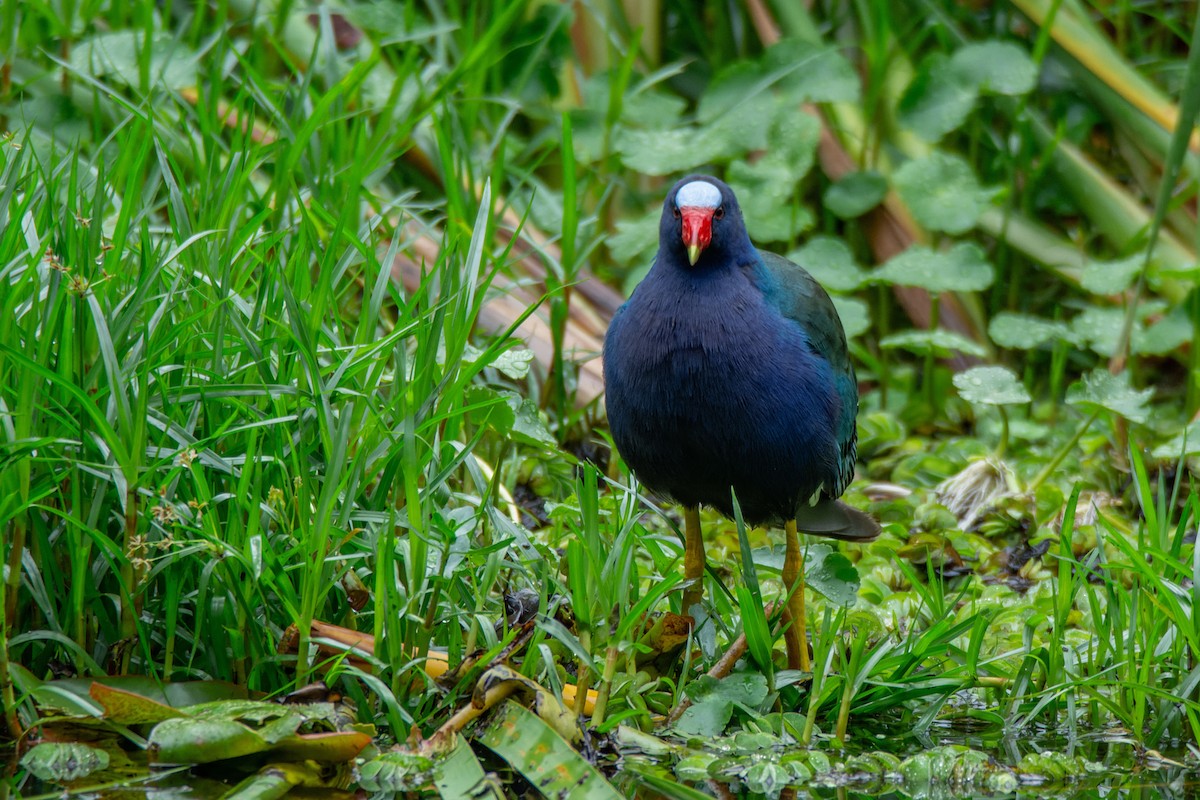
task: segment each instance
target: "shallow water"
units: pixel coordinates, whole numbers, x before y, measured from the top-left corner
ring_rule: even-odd
[[[991,791],[980,785],[957,783],[946,774],[932,774],[924,784],[907,781],[894,770],[875,774],[849,771],[817,776],[810,782],[757,790],[745,780],[687,780],[688,787],[717,798],[888,798],[916,800],[948,800],[952,798],[1054,798],[1058,800],[1160,798],[1179,799],[1200,797],[1200,759],[1182,743],[1156,752],[1143,749],[1126,732],[1117,729],[1092,732],[1072,738],[1050,731],[1023,732],[1019,735],[992,730],[965,731],[961,726],[936,722],[925,734],[881,725],[874,731],[858,730],[844,750],[837,751],[828,741],[818,747],[842,758],[880,751],[904,758],[956,745],[984,753],[1001,766],[1015,767],[1029,754],[1044,754],[1086,758],[1097,770],[1058,780],[1038,781],[1027,775],[1019,775],[1010,791]],[[674,777],[672,765],[639,755],[626,760],[625,769],[636,773],[648,768],[663,778]],[[619,773],[613,779],[627,794],[646,798],[667,796],[635,786],[637,781]],[[787,758],[787,750],[775,756]]]
[[[830,742],[819,742],[817,749],[837,760],[878,751],[906,758],[955,744],[984,752],[1000,765],[1015,766],[1028,753],[1049,753],[1083,757],[1104,767],[1102,771],[1058,782],[1039,784],[1021,780],[1013,791],[991,792],[978,786],[958,785],[943,775],[933,775],[926,785],[916,786],[896,773],[845,772],[818,776],[809,782],[775,786],[757,791],[745,780],[679,780],[674,768],[685,753],[703,752],[694,746],[661,758],[633,752],[600,765],[621,793],[628,797],[651,798],[678,796],[668,790],[657,792],[644,779],[648,774],[715,798],[815,799],[948,800],[952,798],[1054,798],[1058,800],[1164,798],[1178,800],[1200,797],[1200,760],[1183,744],[1160,751],[1144,751],[1124,732],[1117,730],[1092,732],[1072,739],[1048,730],[1011,736],[994,730],[968,731],[957,725],[938,723],[922,734],[886,725],[869,732],[860,726],[844,750],[836,750]],[[68,791],[21,774],[12,750],[0,751],[0,763],[5,764],[5,778],[0,781],[0,800],[16,797],[152,798],[156,800],[220,797],[232,788],[210,769],[176,770],[152,776],[148,773],[115,785],[89,786],[83,780]],[[368,797],[352,785],[345,790],[293,791],[288,797]],[[784,748],[749,756],[760,761],[778,761],[798,752],[798,748]],[[511,785],[517,796],[537,796],[529,786]],[[433,792],[409,795],[436,797]]]

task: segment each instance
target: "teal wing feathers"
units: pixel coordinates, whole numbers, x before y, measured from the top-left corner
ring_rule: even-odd
[[[842,407],[842,413],[839,421],[838,440],[841,448],[839,472],[835,486],[825,488],[830,499],[839,497],[853,478],[857,452],[856,420],[858,405],[857,381],[849,353],[843,326],[832,300],[820,284],[803,268],[776,254],[760,251],[760,256],[770,278],[765,294],[768,300],[786,317],[798,323],[805,332],[812,350],[826,360],[833,370]]]

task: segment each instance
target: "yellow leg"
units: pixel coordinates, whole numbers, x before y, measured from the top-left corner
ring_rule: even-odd
[[[786,550],[782,576],[785,588],[789,592],[786,615],[790,621],[785,633],[785,639],[789,668],[810,672],[810,663],[807,639],[805,605],[804,562],[795,521],[790,519],[785,526]]]
[[[691,581],[691,585],[684,592],[682,609],[684,614],[689,614],[692,606],[701,602],[703,598],[703,578],[705,566],[704,544],[701,532],[698,507],[684,508],[685,529],[684,572],[685,580]]]

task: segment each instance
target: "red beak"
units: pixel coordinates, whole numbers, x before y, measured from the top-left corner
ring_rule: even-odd
[[[689,263],[694,266],[703,250],[708,246],[711,240],[712,232],[711,225],[714,209],[700,206],[685,206],[680,209],[682,220],[682,239],[687,249]]]

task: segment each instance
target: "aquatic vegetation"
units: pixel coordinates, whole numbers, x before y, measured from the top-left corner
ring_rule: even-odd
[[[545,741],[568,776],[600,794],[650,790],[673,798],[735,790],[772,796],[787,787],[935,796],[942,792],[1115,790],[1135,768],[1168,785],[1192,777],[1200,729],[1197,547],[1200,368],[1196,206],[1200,50],[1188,8],[1020,1],[1011,6],[745,3],[440,4],[6,3],[0,11],[0,374],[0,728],[15,748],[8,780],[25,795],[42,779],[82,788],[136,782],[277,794],[312,783],[451,796],[515,796],[546,780],[526,745]],[[681,518],[637,482],[610,448],[598,355],[609,318],[650,266],[665,189],[682,173],[703,169],[738,192],[754,242],[803,266],[827,288],[845,328],[860,395],[857,474],[843,498],[881,523],[874,543],[804,542],[811,672],[788,669],[784,652],[784,552],[765,531],[701,511],[707,554],[702,604],[683,608]],[[208,769],[185,757],[198,718],[226,734]],[[175,766],[148,775],[146,760],[165,749]]]

